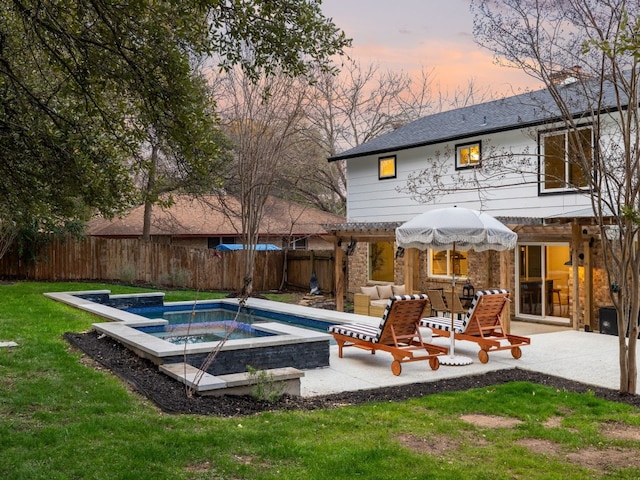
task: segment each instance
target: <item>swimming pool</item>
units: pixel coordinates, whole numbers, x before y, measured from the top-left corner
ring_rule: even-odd
[[[205,323],[228,322],[238,322],[248,325],[253,325],[266,322],[274,322],[292,325],[310,329],[316,331],[326,333],[328,327],[336,322],[297,314],[275,311],[254,307],[244,307],[239,310],[237,305],[227,303],[223,301],[205,301],[188,303],[182,302],[174,305],[166,304],[155,306],[136,307],[128,308],[125,311],[150,319],[162,319],[167,321],[169,325],[185,325]]]
[[[206,364],[206,373],[217,375],[246,372],[248,366],[260,370],[290,367],[302,370],[329,366],[329,351],[332,338],[327,332],[328,325],[345,322],[336,312],[252,298],[248,299],[241,311],[251,318],[250,328],[257,331],[257,335],[221,340],[217,332],[203,330],[202,334],[211,335],[198,340],[176,343],[166,340],[172,335],[165,333],[174,327],[165,316],[175,316],[176,322],[184,322],[186,317],[192,322],[173,324],[190,329],[204,327],[209,323],[232,321],[240,306],[238,299],[225,299],[210,301],[164,303],[164,296],[160,294],[111,295],[108,291],[46,293],[49,297],[103,317],[106,321],[93,324],[94,330],[116,340],[139,355],[158,365],[184,362],[198,368]],[[232,317],[221,320],[211,320],[212,316],[211,310],[223,311]],[[215,362],[206,361],[215,352]]]

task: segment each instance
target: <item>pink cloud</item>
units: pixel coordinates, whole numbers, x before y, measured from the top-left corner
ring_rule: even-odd
[[[324,12],[353,39],[353,48],[348,52],[351,57],[364,63],[376,63],[393,71],[420,72],[422,68],[434,69],[441,85],[450,89],[466,86],[471,78],[479,88],[488,87],[495,92],[509,94],[524,88],[539,88],[537,82],[519,70],[496,66],[492,54],[473,43],[472,22],[468,1],[452,0],[439,3],[435,9],[433,3],[422,0],[397,0],[392,9],[388,3],[368,0],[324,0],[322,6]]]

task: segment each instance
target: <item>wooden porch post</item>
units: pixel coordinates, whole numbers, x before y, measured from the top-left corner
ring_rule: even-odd
[[[571,226],[572,235],[571,244],[571,250],[572,272],[573,281],[570,305],[572,309],[572,328],[578,330],[580,305],[579,290],[580,283],[578,265],[578,247],[581,236],[580,226],[575,219]]]
[[[513,291],[510,284],[511,272],[511,251],[500,251],[500,266],[499,264],[500,272],[500,283],[499,287],[506,289],[512,292],[511,299],[514,299]],[[511,304],[508,303],[503,321],[503,325],[507,333],[511,332],[510,326],[511,316]]]
[[[344,253],[339,243],[339,239],[334,239],[334,259],[335,295],[336,311],[344,311],[345,281],[345,277],[343,268],[344,258]]]
[[[595,326],[592,318],[593,296],[593,279],[592,264],[591,249],[588,241],[583,241],[583,252],[584,256],[583,265],[585,274],[584,281],[584,322],[585,326],[588,325],[590,330],[593,330]]]
[[[412,294],[414,291],[414,269],[415,263],[416,249],[410,248],[405,250],[404,259],[404,272],[405,292],[408,294]]]

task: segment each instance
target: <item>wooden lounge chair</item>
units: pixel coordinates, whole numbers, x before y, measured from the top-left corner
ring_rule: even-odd
[[[510,298],[508,290],[499,290],[488,290],[476,292],[470,308],[463,319],[454,319],[453,324],[454,335],[456,340],[465,340],[477,343],[481,347],[477,357],[483,363],[487,363],[489,359],[488,353],[491,351],[510,350],[513,357],[517,359],[522,355],[520,346],[530,345],[530,338],[508,334],[505,332],[502,322],[502,317]],[[421,325],[432,329],[435,334],[450,337],[452,319],[443,317],[428,317],[421,320]]]
[[[428,297],[424,295],[391,296],[378,327],[362,323],[356,323],[330,326],[328,330],[334,337],[338,345],[339,357],[343,358],[343,348],[351,346],[367,350],[374,354],[379,350],[390,352],[394,359],[391,365],[391,369],[394,375],[400,375],[402,369],[401,363],[424,360],[428,360],[431,369],[435,370],[439,368],[438,355],[447,354],[447,349],[439,346],[424,342],[420,330],[419,322],[428,303]]]
[[[467,313],[468,309],[465,309],[462,305],[459,298],[454,293],[453,297],[451,291],[427,290],[427,294],[431,304],[432,316],[435,311],[437,317],[437,311],[450,318],[449,316],[453,306],[453,314],[459,316]]]

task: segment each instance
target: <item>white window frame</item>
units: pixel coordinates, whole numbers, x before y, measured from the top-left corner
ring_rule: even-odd
[[[480,166],[482,161],[482,145],[481,141],[475,141],[462,144],[455,145],[456,164],[455,166],[456,170],[474,168]],[[465,151],[469,151],[465,154],[469,160],[469,162],[465,164],[462,163],[462,159]],[[478,150],[477,157],[478,158],[474,158],[471,149],[476,146]]]
[[[447,279],[452,279],[453,277],[451,269],[452,262],[451,261],[451,257],[452,249],[446,250],[446,258],[447,272],[445,275],[439,274],[435,274],[433,271],[433,264],[432,260],[434,255],[443,252],[430,249],[428,259],[428,278]],[[456,274],[455,277],[457,279],[468,279],[468,264],[467,265],[467,273],[463,275],[464,274]],[[468,252],[464,252],[458,251],[459,255],[460,254],[468,255]],[[468,262],[468,256],[466,261]]]
[[[382,240],[367,243],[367,280],[370,282],[394,282],[395,258],[395,251],[393,242]],[[383,268],[389,273],[389,277],[379,278],[373,278],[373,273],[371,267],[372,248],[374,243],[381,243],[390,244],[389,248],[385,249],[388,256],[388,258],[383,258],[383,262],[388,262]]]
[[[569,181],[571,174],[570,169],[571,165],[567,157],[569,150],[569,136],[571,132],[576,131],[589,130],[591,133],[591,157],[593,160],[595,149],[594,144],[595,140],[592,125],[587,125],[574,129],[558,129],[541,132],[539,136],[539,147],[540,161],[539,165],[540,177],[540,193],[574,192],[588,188],[588,185],[576,186],[570,185]],[[565,185],[562,187],[546,188],[545,155],[545,139],[551,137],[561,135],[564,137],[564,149],[565,153],[564,166],[564,177],[562,181]],[[591,175],[593,172],[586,172],[586,175]]]
[[[308,240],[306,236],[302,236],[304,237],[293,237],[289,243],[289,249],[292,250],[307,250],[308,248]]]

